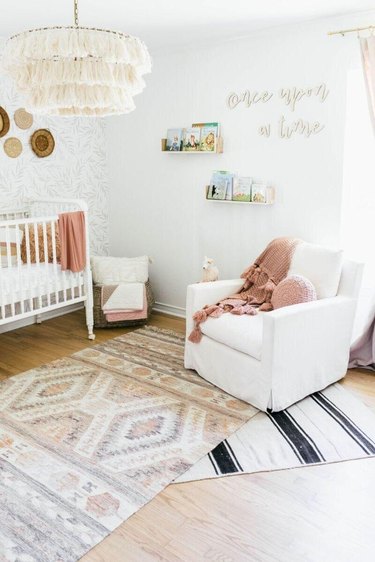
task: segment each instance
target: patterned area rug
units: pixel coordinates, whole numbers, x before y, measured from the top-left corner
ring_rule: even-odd
[[[0,562],[66,562],[76,561],[174,480],[256,414],[257,410],[208,384],[194,373],[183,368],[183,336],[152,328],[145,328],[84,350],[74,355],[8,379],[0,385]]]
[[[181,482],[239,474],[292,468],[314,464],[329,463],[362,458],[375,455],[375,415],[356,398],[349,393],[338,383],[308,397],[284,411],[270,414],[260,412],[231,436],[221,443],[176,481]]]

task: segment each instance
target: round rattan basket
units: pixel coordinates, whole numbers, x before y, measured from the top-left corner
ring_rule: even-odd
[[[118,322],[108,322],[101,308],[101,294],[103,285],[99,284],[93,284],[94,308],[94,324],[95,328],[110,328],[125,327],[138,326],[146,324],[150,317],[155,302],[153,292],[149,281],[147,281],[145,285],[146,289],[146,295],[148,307],[147,308],[147,315],[144,319],[130,320]]]
[[[4,108],[0,106],[0,114],[1,118],[0,125],[0,137],[1,137],[5,136],[8,132],[10,127],[10,122],[9,117],[7,113]]]
[[[31,141],[31,145],[32,149],[37,156],[41,158],[48,157],[53,152],[55,145],[54,137],[49,130],[45,129],[39,129],[32,134]]]
[[[4,150],[7,155],[12,158],[16,158],[21,154],[22,150],[22,144],[20,140],[14,137],[9,137],[4,143]]]
[[[14,116],[14,120],[17,126],[21,129],[26,129],[30,128],[33,123],[33,115],[27,112],[24,108],[19,108],[21,109],[16,110]]]

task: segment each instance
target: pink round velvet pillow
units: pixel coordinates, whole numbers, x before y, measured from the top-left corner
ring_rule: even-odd
[[[271,302],[274,309],[301,303],[317,300],[316,291],[313,284],[305,277],[298,275],[290,275],[281,281],[275,288],[272,295]]]

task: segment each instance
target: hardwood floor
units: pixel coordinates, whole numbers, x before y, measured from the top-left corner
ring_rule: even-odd
[[[153,562],[157,561],[180,562],[243,562],[365,562],[374,560],[375,540],[375,458],[319,466],[230,477],[215,480],[171,485],[121,526],[83,558],[81,562]],[[63,317],[0,335],[0,380],[95,344],[87,339],[81,311]],[[351,370],[342,384],[361,398],[375,411],[375,374],[362,370]],[[150,324],[179,331],[185,330],[183,320],[155,314]],[[96,330],[97,342],[113,337],[126,330]]]

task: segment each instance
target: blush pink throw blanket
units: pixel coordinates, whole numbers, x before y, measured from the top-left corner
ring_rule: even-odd
[[[70,270],[73,272],[80,272],[86,267],[86,242],[85,219],[84,213],[81,210],[76,212],[65,213],[59,214],[58,225],[61,249],[61,270]]]
[[[271,298],[274,289],[287,275],[295,248],[301,240],[284,237],[272,241],[249,268],[244,271],[241,276],[244,280],[244,284],[238,293],[230,296],[213,305],[207,305],[201,310],[193,314],[194,328],[188,339],[193,343],[199,343],[202,337],[200,326],[208,317],[218,318],[225,312],[240,315],[244,314],[251,315],[257,314],[257,310],[266,311],[272,310]]]

